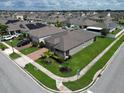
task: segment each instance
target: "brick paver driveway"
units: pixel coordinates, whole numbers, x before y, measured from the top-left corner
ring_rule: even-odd
[[[42,48],[32,53],[27,55],[29,57],[33,60],[35,61],[36,60],[40,58],[44,53],[45,52],[49,50],[46,48]]]

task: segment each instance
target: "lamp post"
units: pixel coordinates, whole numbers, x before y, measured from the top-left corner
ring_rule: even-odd
[[[11,45],[13,53],[14,53],[14,48],[13,47],[12,40],[10,40]]]
[[[1,39],[0,37],[0,39],[0,44],[2,48]]]
[[[77,72],[77,80],[80,75],[80,69],[78,69]]]

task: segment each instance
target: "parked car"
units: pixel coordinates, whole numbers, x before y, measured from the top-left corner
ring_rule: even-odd
[[[11,35],[16,38],[21,35],[19,34],[13,34],[15,35]]]
[[[28,39],[23,39],[25,40],[21,40],[17,45],[17,47],[20,47],[26,45],[30,43],[30,40]]]
[[[2,36],[2,40],[5,41],[10,40],[16,38],[12,35],[4,35],[6,36]]]

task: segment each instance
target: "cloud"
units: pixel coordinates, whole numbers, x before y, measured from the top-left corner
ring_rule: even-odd
[[[17,10],[15,9],[20,10],[57,10],[57,9],[61,10],[65,9],[63,10],[68,10],[81,9],[79,10],[88,9],[124,9],[123,4],[124,6],[124,0],[0,0],[0,9],[8,9]]]

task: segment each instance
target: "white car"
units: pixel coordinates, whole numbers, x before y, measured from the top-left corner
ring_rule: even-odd
[[[6,35],[2,37],[4,41],[5,40],[6,42],[6,40],[10,40],[15,38],[15,36],[11,35]]]
[[[21,35],[18,33],[15,34],[10,36],[12,36],[16,38]]]

